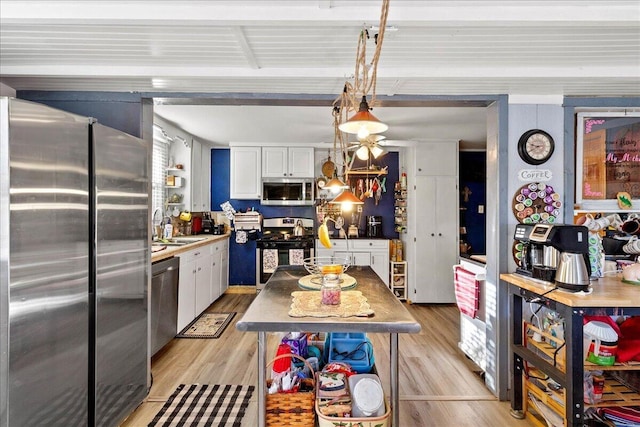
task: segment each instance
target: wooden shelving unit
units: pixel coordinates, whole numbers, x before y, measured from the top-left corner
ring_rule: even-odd
[[[390,276],[389,287],[396,297],[401,300],[406,300],[407,290],[407,261],[390,261]]]
[[[407,233],[407,189],[401,187],[400,182],[396,182],[394,189],[394,227],[396,232],[401,233]]]
[[[600,366],[584,360],[584,354],[572,343],[582,343],[582,315],[592,314],[592,309],[570,307],[536,293],[532,293],[512,286],[509,294],[514,298],[512,337],[514,341],[512,347],[515,364],[514,384],[522,384],[515,388],[512,398],[512,411],[520,412],[534,425],[542,427],[548,426],[542,412],[556,415],[563,420],[563,427],[582,425],[581,421],[584,410],[591,407],[640,406],[640,394],[612,375],[617,371],[640,371],[640,362],[617,363],[611,366]],[[525,320],[522,316],[521,301],[541,298],[538,303],[557,313],[565,320],[565,340],[552,335]],[[605,379],[602,397],[597,403],[592,404],[584,402],[583,371],[603,371]],[[639,311],[635,308],[626,308],[632,316]],[[567,386],[562,388],[560,384]]]
[[[383,169],[353,169],[346,172],[346,176],[380,176],[387,175],[388,173],[387,169],[385,168]]]

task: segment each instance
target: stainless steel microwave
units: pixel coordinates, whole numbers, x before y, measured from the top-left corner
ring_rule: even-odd
[[[315,183],[313,178],[263,178],[262,183],[261,204],[268,205],[296,206],[313,205],[314,201],[314,189]]]

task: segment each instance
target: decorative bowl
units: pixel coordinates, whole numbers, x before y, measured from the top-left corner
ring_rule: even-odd
[[[310,274],[315,274],[319,275],[332,273],[339,274],[346,272],[351,265],[350,257],[346,256],[335,256],[315,257],[305,258],[303,261],[303,265]]]

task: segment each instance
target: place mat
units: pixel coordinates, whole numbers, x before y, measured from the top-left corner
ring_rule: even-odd
[[[179,338],[218,338],[223,332],[236,314],[236,312],[224,313],[216,313],[207,312],[203,313],[180,332],[176,337]]]
[[[291,293],[293,298],[290,310],[288,315],[292,317],[352,317],[356,316],[363,317],[372,316],[374,313],[366,299],[360,291],[341,291],[341,303],[338,305],[325,305],[321,304],[321,291],[295,291]]]
[[[315,274],[311,274],[301,277],[298,282],[298,283],[301,288],[311,290],[320,290],[322,285],[322,275]],[[350,289],[356,286],[356,279],[350,275],[342,273],[341,279],[340,286],[342,290]]]
[[[255,387],[243,385],[218,385],[194,384],[188,385],[180,384],[148,426],[152,427],[159,426],[165,427],[182,426],[228,426],[239,427]]]

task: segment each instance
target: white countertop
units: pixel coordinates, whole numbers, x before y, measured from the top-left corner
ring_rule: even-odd
[[[152,246],[152,251],[157,250],[152,252],[151,261],[154,262],[169,258],[199,247],[211,244],[217,241],[230,238],[230,233],[229,232],[220,235],[202,234],[195,236],[189,236],[203,238],[203,240],[179,246],[166,246],[164,249],[158,250],[156,246]]]

